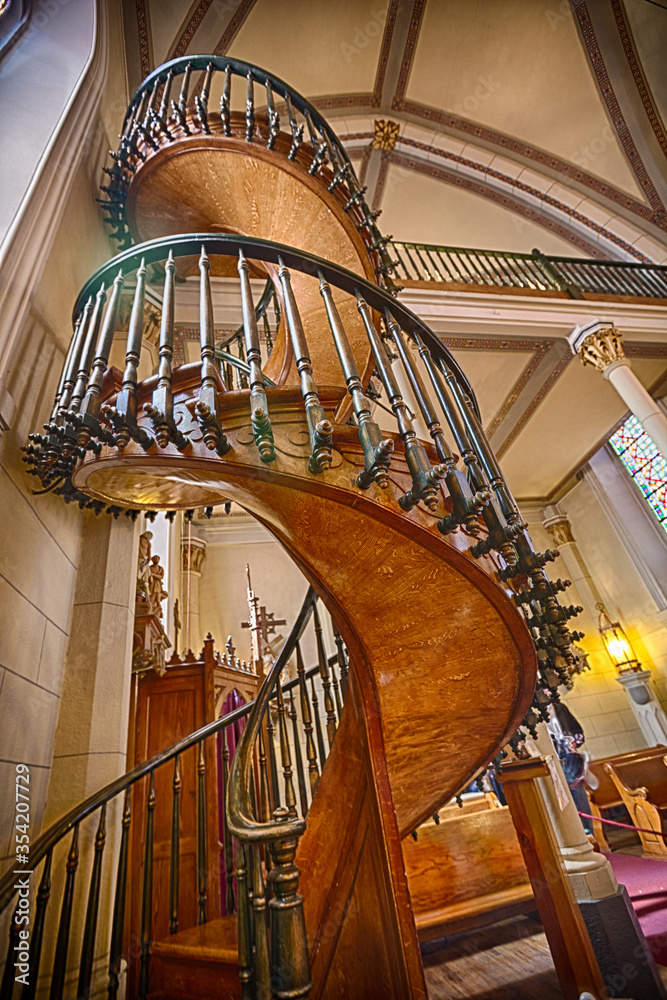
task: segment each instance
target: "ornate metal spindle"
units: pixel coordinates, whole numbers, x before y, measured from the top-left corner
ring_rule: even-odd
[[[74,346],[67,363],[58,408],[58,414],[64,414],[69,408],[76,380],[76,375],[80,365],[80,360],[87,334],[93,310],[93,300],[91,295],[86,303],[73,336]]]
[[[262,461],[267,462],[275,460],[275,451],[266,395],[266,387],[261,368],[261,355],[256,317],[249,277],[249,265],[242,250],[240,250],[238,268],[240,278],[246,355],[250,371],[249,381],[250,395],[251,420],[254,438]]]
[[[180,874],[180,805],[181,783],[179,760],[178,753],[174,759],[174,770],[172,782],[172,805],[169,878],[169,934],[175,934],[179,928],[179,896]]]
[[[254,90],[254,83],[251,70],[247,75],[246,116],[245,114],[246,129],[245,136],[247,142],[252,142],[253,140],[255,125]]]
[[[238,934],[239,976],[242,991],[241,996],[242,1000],[253,1000],[252,979],[252,949],[250,933],[248,889],[246,859],[246,848],[243,843],[237,841],[237,864],[236,871],[238,906]]]
[[[297,781],[299,792],[299,798],[301,809],[301,814],[305,819],[308,809],[308,801],[302,750],[299,737],[298,718],[296,706],[293,694],[290,691],[290,701],[289,706],[286,710],[291,720],[294,751],[297,773]]]
[[[154,784],[154,771],[150,771],[149,786],[146,804],[146,819],[144,845],[144,861],[141,906],[140,939],[140,965],[138,991],[140,1000],[146,1000],[149,992],[149,973],[150,947],[152,935],[153,881],[154,827],[154,815],[156,803]]]
[[[128,787],[125,792],[122,822],[120,847],[118,861],[109,958],[109,971],[108,1000],[116,1000],[118,992],[123,944],[123,938],[129,845],[129,835],[131,818],[130,791]]]
[[[315,382],[306,339],[291,283],[290,274],[280,257],[279,259],[279,275],[283,291],[286,319],[297,367],[301,380],[301,389],[305,407],[311,450],[308,466],[310,472],[318,473],[330,468],[332,460],[332,448],[333,426],[326,416],[324,408],[321,404]]]
[[[224,811],[223,822],[223,833],[225,864],[226,892],[226,910],[229,915],[236,911],[236,904],[233,885],[234,873],[233,843],[228,823],[227,808],[227,791],[229,775],[229,749],[227,739],[227,728],[221,731],[222,743],[222,799]]]
[[[94,350],[101,326],[103,309],[106,298],[106,292],[103,283],[96,295],[91,321],[88,326],[86,337],[80,357],[76,381],[72,394],[68,414],[77,413],[86,392]]]
[[[29,975],[27,984],[25,984],[21,993],[21,1000],[34,1000],[38,980],[44,929],[46,908],[49,901],[51,888],[51,878],[52,850],[49,850],[46,856],[37,894],[36,908],[30,943]],[[0,991],[0,996],[5,1000],[5,993]]]
[[[49,1000],[62,1000],[67,964],[67,957],[74,892],[74,883],[79,860],[78,837],[79,827],[77,823],[74,827],[70,849],[68,855],[66,867],[66,878],[63,896],[53,969],[49,996]]]
[[[336,732],[336,717],[332,695],[327,656],[325,651],[321,624],[317,607],[313,611],[314,628],[315,632],[319,669],[324,695],[324,706],[327,719],[326,723],[329,748],[331,749]]]
[[[287,91],[285,94],[285,100],[292,137],[292,144],[288,156],[288,160],[294,160],[303,141],[304,124],[298,125],[296,119],[292,105],[290,96]]]
[[[446,467],[441,465],[432,468],[425,450],[417,438],[409,412],[395,379],[389,360],[379,335],[373,323],[368,303],[357,292],[357,305],[363,320],[376,363],[376,367],[385,389],[390,405],[398,423],[399,433],[404,443],[406,459],[412,478],[412,489],[404,494],[399,500],[399,505],[408,512],[421,500],[431,511],[435,511],[441,499],[440,490],[440,481],[445,477]]]
[[[213,68],[210,62],[207,66],[203,83],[200,95],[195,95],[194,100],[195,107],[202,129],[206,134],[210,134],[210,129],[208,121],[208,101],[210,90]]]
[[[95,840],[93,866],[88,898],[81,953],[77,997],[88,997],[91,985],[96,934],[101,887],[101,873],[104,848],[106,840],[106,803],[102,804]]]
[[[270,704],[267,709],[266,720],[266,736],[268,747],[268,757],[271,791],[271,798],[274,809],[280,806],[281,802],[278,779],[277,764],[274,735],[275,737],[275,728],[272,717]]]
[[[265,307],[262,312],[262,319],[264,331],[265,343],[267,358],[270,358],[273,348],[272,333],[267,313],[267,307]]]
[[[246,376],[240,368],[237,368],[236,372],[237,382],[237,388],[239,391],[248,387],[248,382]],[[240,335],[236,338],[237,350],[238,356],[240,360],[245,362],[245,353],[243,340],[243,336],[239,334]]]
[[[188,62],[183,77],[178,102],[171,101],[171,110],[176,120],[186,136],[192,134],[187,121],[186,111],[188,95],[192,66]]]
[[[206,769],[203,744],[203,739],[199,744],[197,771],[198,780],[197,787],[197,848],[198,924],[207,923],[207,882],[208,878],[207,863],[207,827],[206,804],[206,792],[205,781]]]
[[[203,245],[199,262],[200,276],[200,333],[201,363],[201,386],[195,408],[198,423],[202,431],[204,443],[209,450],[215,450],[217,454],[222,456],[230,450],[230,444],[220,426],[215,357],[213,311],[210,278],[210,262]]]
[[[15,969],[14,965],[16,953],[20,941],[19,932],[22,926],[18,922],[19,912],[17,904],[13,917],[9,932],[8,947],[2,982],[0,985],[0,1000],[12,1000],[15,980]]]
[[[331,678],[336,706],[337,717],[339,721],[342,713],[342,704],[339,681],[335,671],[335,665],[332,661],[330,665]]]
[[[153,444],[153,440],[144,429],[137,425],[137,373],[141,353],[144,319],[144,309],[145,287],[147,272],[143,257],[137,276],[137,281],[128,331],[126,354],[126,365],[121,390],[118,395],[115,407],[105,406],[101,410],[110,420],[117,430],[117,445],[121,448],[125,448],[131,438],[138,442],[146,450]]]
[[[298,883],[300,872],[294,861],[299,837],[293,836],[277,841],[272,841],[270,847],[273,864],[267,879],[273,891],[269,904],[271,935],[271,979],[275,998],[308,998],[312,984],[302,896],[298,894]],[[288,822],[289,816],[286,808],[274,811],[274,817],[277,822]],[[284,960],[289,955],[289,961]]]
[[[319,770],[317,760],[317,754],[313,734],[313,728],[310,704],[308,698],[308,694],[303,659],[298,641],[296,645],[297,673],[298,678],[301,712],[303,727],[306,740],[306,755],[308,763],[309,780],[312,798],[315,793],[319,779]]]
[[[267,918],[268,918],[266,891],[262,869],[259,844],[252,844],[247,847],[250,854],[252,893],[252,904],[254,931],[254,993],[256,1000],[271,1000],[272,996]]]
[[[348,671],[348,666],[343,639],[334,622],[332,621],[333,632],[337,650],[337,656],[340,673],[340,680],[342,696],[344,700],[346,696]]]
[[[276,692],[278,712],[279,736],[285,795],[285,803],[291,818],[297,818],[295,789],[294,791],[292,764],[286,718],[286,711],[280,677],[276,683]]]
[[[159,364],[157,385],[152,397],[152,403],[145,405],[144,409],[152,420],[158,445],[164,449],[172,440],[179,450],[184,450],[188,444],[187,438],[175,427],[173,411],[172,373],[173,351],[175,262],[171,249],[165,267],[165,278],[162,308],[159,350]]]
[[[360,375],[345,331],[333,298],[330,286],[326,281],[322,273],[318,272],[320,283],[320,291],[324,301],[328,319],[348,390],[352,398],[354,410],[358,423],[358,434],[364,452],[365,468],[357,477],[356,483],[360,489],[368,489],[374,482],[383,489],[389,485],[388,471],[394,446],[392,439],[383,439],[379,426],[371,417],[371,404],[364,394]]]
[[[269,123],[269,133],[267,143],[268,149],[273,149],[280,130],[280,118],[275,106],[271,82],[267,77],[266,82],[267,108]]]
[[[324,743],[322,726],[319,709],[319,703],[315,689],[314,679],[311,675],[311,698],[313,709],[313,713],[315,724],[315,729],[320,762],[320,768],[323,769],[327,756]]]
[[[313,126],[309,112],[306,110],[304,114],[309,135],[310,142],[313,150],[313,158],[308,172],[312,175],[316,174],[318,170],[323,164],[326,159],[327,151],[326,145],[322,139],[317,134]]]
[[[166,118],[170,104],[171,91],[174,74],[173,68],[168,73],[164,86],[158,113],[158,117],[162,120],[166,122]]]
[[[230,124],[231,96],[231,78],[232,74],[230,65],[226,65],[225,70],[224,83],[220,103],[220,108],[223,133],[226,137],[232,135]]]
[[[269,778],[264,728],[262,727],[259,732],[258,747],[259,778],[260,788],[260,813],[262,822],[269,822],[271,818],[271,796],[269,784]]]
[[[465,476],[458,469],[454,458],[446,441],[443,430],[425,386],[418,371],[411,358],[400,329],[387,309],[386,316],[387,326],[429,432],[434,442],[438,455],[446,469],[445,480],[453,505],[452,512],[438,521],[438,528],[443,534],[447,534],[462,523],[470,534],[475,535],[479,533],[478,516],[492,496],[488,490],[479,490],[473,493]]]
[[[80,408],[78,425],[77,444],[84,447],[93,436],[100,437],[108,443],[113,443],[113,436],[100,425],[99,421],[102,387],[117,323],[124,280],[122,270],[120,270],[114,281],[110,297],[95,350],[91,374],[87,391]]]

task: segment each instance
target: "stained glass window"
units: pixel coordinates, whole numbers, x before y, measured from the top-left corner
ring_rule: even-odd
[[[636,417],[632,415],[608,441],[619,456],[665,531],[667,531],[667,460],[661,454]]]

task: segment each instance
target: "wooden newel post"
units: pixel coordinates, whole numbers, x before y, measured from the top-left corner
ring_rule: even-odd
[[[565,1000],[578,1000],[586,990],[596,998],[606,997],[605,984],[596,959],[584,921],[565,872],[561,856],[536,779],[549,777],[551,773],[548,764],[550,758],[533,757],[525,760],[516,760],[503,765],[501,780],[523,855],[560,984]]]
[[[271,939],[271,984],[273,996],[279,1000],[292,1000],[309,997],[312,984],[302,896],[297,892],[300,870],[294,862],[299,837],[294,836],[271,842],[272,868],[267,877],[272,891],[269,903]],[[288,809],[281,808],[274,810],[274,819],[278,822],[285,822],[289,819]]]

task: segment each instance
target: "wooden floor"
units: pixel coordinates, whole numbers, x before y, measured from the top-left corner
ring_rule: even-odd
[[[423,963],[430,1000],[562,1000],[563,995],[560,989],[549,949],[540,922],[526,917],[518,917],[479,930],[457,935],[422,946]]]

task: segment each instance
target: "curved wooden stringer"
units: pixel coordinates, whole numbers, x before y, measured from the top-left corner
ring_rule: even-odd
[[[90,281],[77,306],[78,327],[47,432],[27,451],[43,482],[100,511],[194,508],[232,500],[261,520],[302,569],[335,618],[350,653],[351,666],[344,714],[308,816],[298,855],[313,976],[312,996],[329,1000],[422,997],[426,992],[399,841],[463,787],[499,752],[529,711],[538,671],[534,637],[541,643],[543,686],[555,692],[570,639],[563,622],[575,611],[559,609],[541,568],[546,558],[531,549],[518,512],[479,426],[474,397],[455,362],[418,319],[366,280],[387,270],[382,241],[343,149],[315,110],[263,72],[249,69],[247,116],[233,116],[223,88],[220,116],[206,112],[213,67],[247,73],[242,63],[196,56],[207,72],[201,90],[187,103],[189,68],[172,117],[164,117],[175,65],[155,72],[132,101],[109,191],[134,236],[163,239],[118,256],[103,275],[111,299],[104,317],[100,274]],[[250,389],[231,392],[214,365],[210,274],[240,275]],[[198,256],[201,276],[201,363],[172,368],[174,275],[196,274]],[[137,381],[147,266],[166,261],[159,371],[150,379]],[[248,275],[270,274],[283,303],[280,337],[263,371],[254,322]],[[384,313],[386,341],[396,344],[434,443],[418,442],[378,332]],[[124,275],[137,271],[124,374],[107,366]],[[397,433],[380,432],[363,391],[375,366],[396,419]],[[437,418],[404,350],[403,332],[420,347],[444,416]],[[520,573],[527,582],[532,633],[502,582]],[[268,111],[262,120],[252,105],[252,74],[267,86]],[[291,133],[280,133],[271,88],[285,96]],[[305,116],[312,142],[304,146],[291,101]],[[461,470],[438,421],[446,422],[465,469]],[[155,111],[159,86],[165,86],[160,114]]]

